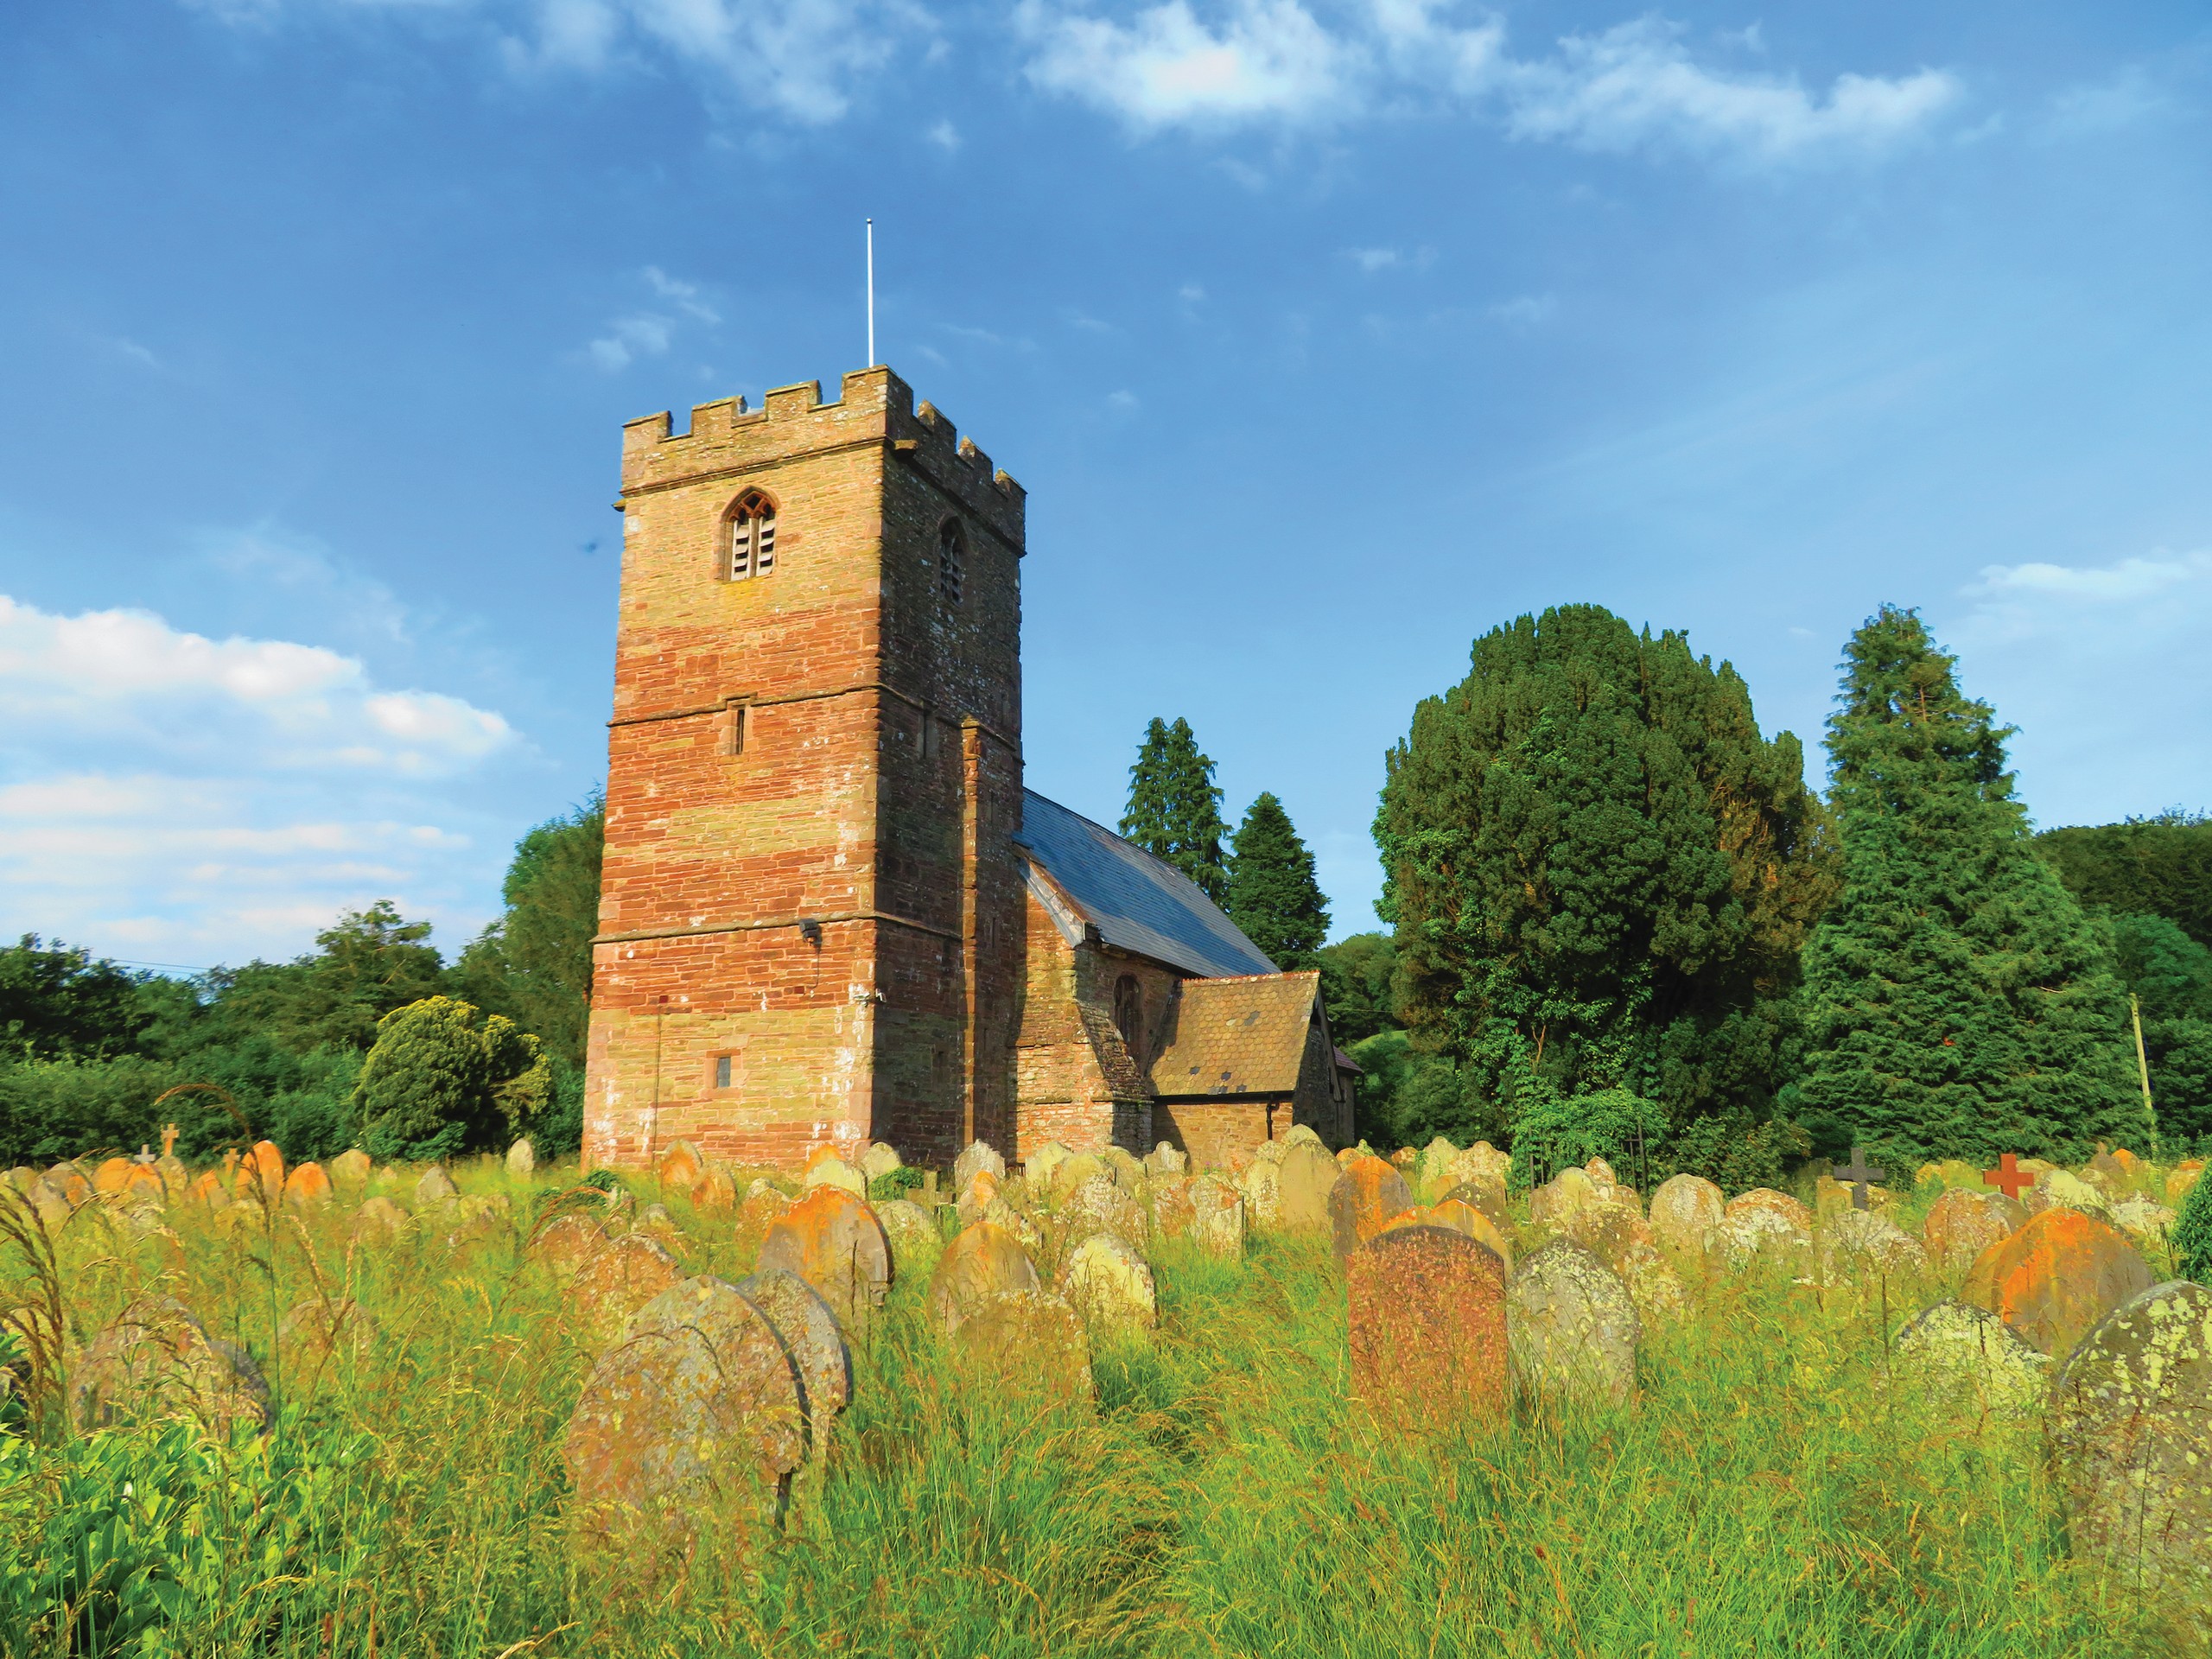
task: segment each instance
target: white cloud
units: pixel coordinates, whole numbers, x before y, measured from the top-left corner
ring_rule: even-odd
[[[1175,0],[1141,11],[1129,24],[1054,9],[1039,0],[1020,0],[1014,11],[1015,30],[1033,49],[1026,71],[1032,82],[1117,115],[1136,128],[1230,125],[1258,118],[1281,118],[1301,124],[1324,124],[1340,112],[1357,51],[1328,34],[1295,0],[1236,0],[1217,27],[1202,23],[1185,0]]]
[[[584,353],[592,363],[607,374],[620,373],[640,358],[665,356],[671,349],[680,325],[679,318],[658,310],[636,310],[614,318],[607,326],[606,333],[588,341]],[[639,276],[656,297],[693,322],[712,326],[720,322],[720,315],[702,298],[698,285],[671,277],[657,266],[645,266]]]
[[[408,909],[470,925],[505,847],[451,793],[523,747],[504,717],[443,692],[379,686],[360,660],[315,645],[239,636],[216,639],[178,628],[143,610],[101,610],[60,615],[0,595],[0,934],[35,930],[118,954],[194,963],[300,950],[340,909],[391,895]]]
[[[1558,310],[1556,296],[1547,294],[1521,296],[1491,304],[1485,309],[1485,315],[1493,321],[1515,327],[1530,327],[1548,321]]]
[[[1845,73],[1816,94],[1791,77],[1716,69],[1694,60],[1675,27],[1653,17],[1561,40],[1550,57],[1516,59],[1506,54],[1504,24],[1493,16],[1455,23],[1448,0],[1370,0],[1332,30],[1296,0],[1230,0],[1216,16],[1201,16],[1186,0],[1151,6],[1124,22],[1048,0],[1020,0],[1015,28],[1032,52],[1026,71],[1033,83],[1116,115],[1139,132],[1268,124],[1287,127],[1332,126],[1421,96],[1473,106],[1516,137],[1601,150],[1678,148],[1764,163],[1871,150],[1923,130],[1961,96],[1955,76],[1926,67],[1895,78]],[[1736,38],[1738,51],[1758,49],[1756,39]]]
[[[963,142],[960,135],[950,120],[940,120],[927,130],[925,136],[928,140],[949,155],[958,152]]]
[[[2197,551],[2181,555],[2162,554],[2152,558],[2126,557],[2106,567],[2076,568],[2044,563],[1986,566],[1980,573],[1982,581],[1968,592],[1993,600],[2018,595],[2052,595],[2069,601],[2096,602],[2126,601],[2147,598],[2178,586],[2212,579],[2212,552]]]
[[[1395,248],[1366,248],[1346,250],[1346,255],[1362,271],[1371,274],[1396,266],[1402,263],[1402,256]]]

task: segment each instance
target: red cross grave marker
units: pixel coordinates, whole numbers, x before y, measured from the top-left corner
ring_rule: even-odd
[[[2020,1191],[2034,1185],[2037,1179],[2035,1173],[2018,1168],[2016,1154],[2008,1151],[2001,1154],[1999,1167],[1983,1172],[1985,1185],[1999,1187],[2008,1197],[2017,1200]]]

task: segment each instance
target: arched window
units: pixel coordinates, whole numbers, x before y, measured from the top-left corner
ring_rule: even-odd
[[[1135,976],[1124,974],[1118,978],[1115,986],[1113,1017],[1115,1025],[1133,1052],[1138,1048],[1141,1027],[1143,1007],[1141,988]]]
[[[949,518],[940,526],[938,540],[938,582],[941,599],[948,607],[957,607],[960,605],[964,574],[964,533],[957,519]]]
[[[747,490],[732,507],[726,520],[722,580],[737,581],[770,574],[774,567],[777,511],[774,502],[760,490]]]

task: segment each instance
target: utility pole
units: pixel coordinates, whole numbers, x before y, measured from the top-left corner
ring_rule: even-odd
[[[2139,1012],[2139,1001],[2136,994],[2131,993],[2130,999],[2135,1048],[2139,1065],[2139,1076],[2146,1117],[2154,1135],[2157,1131],[2157,1121],[2147,1065],[2147,1058]]]

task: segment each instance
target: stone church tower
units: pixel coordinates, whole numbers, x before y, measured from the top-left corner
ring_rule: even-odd
[[[696,407],[688,435],[673,435],[665,412],[625,428],[620,506],[625,525],[602,900],[588,1054],[584,1156],[589,1163],[640,1163],[679,1137],[733,1164],[795,1164],[813,1145],[887,1139],[916,1160],[945,1161],[968,1140],[1014,1141],[1014,1036],[1024,923],[1020,613],[1024,492],[887,368],[847,374],[838,402],[824,404],[815,384],[772,390],[758,411],[736,398]]]

